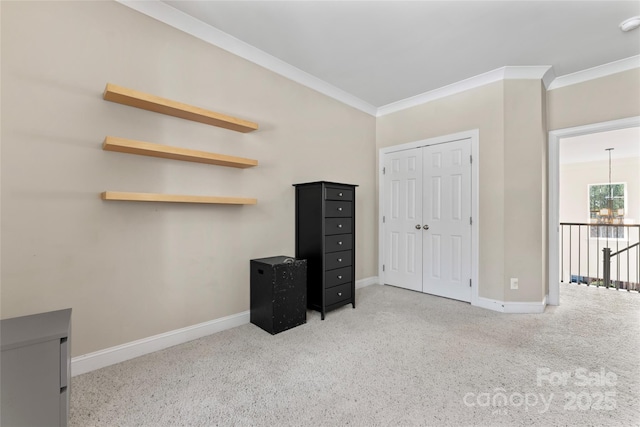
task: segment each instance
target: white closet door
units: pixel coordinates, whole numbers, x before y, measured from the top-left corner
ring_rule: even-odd
[[[442,144],[423,147],[424,190],[423,195],[423,237],[424,251],[423,274],[423,292],[454,299],[470,302],[471,298],[470,276],[471,272],[471,145],[469,139]]]
[[[422,241],[423,237],[422,222],[422,206],[423,178],[422,163],[423,159],[422,148],[414,149],[387,154],[385,159],[384,190],[384,207],[383,212],[385,224],[384,231],[384,247],[385,283],[413,290],[422,291],[423,270],[422,263]]]

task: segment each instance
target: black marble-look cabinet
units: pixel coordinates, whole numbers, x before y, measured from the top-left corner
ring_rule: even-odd
[[[295,217],[296,217],[295,234],[296,258],[307,258],[307,307],[319,311],[324,321],[326,312],[350,303],[355,309],[355,191],[356,185],[320,181],[294,185],[296,193]]]
[[[250,321],[271,334],[275,334],[306,323],[306,282],[307,264],[306,260],[295,259],[284,256],[278,256],[267,258],[250,260]]]

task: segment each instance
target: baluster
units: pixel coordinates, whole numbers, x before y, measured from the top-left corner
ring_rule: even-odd
[[[590,274],[590,229],[588,225],[587,226],[587,235],[586,239],[587,255],[587,277],[586,281],[588,287],[589,286],[591,277]]]
[[[560,238],[561,258],[561,278],[560,282],[563,283],[564,281],[564,246],[563,242],[564,230],[564,225],[563,223],[560,227],[561,232],[560,234]]]
[[[629,271],[630,250],[627,250],[627,271],[626,288],[629,293],[630,290],[630,285],[631,283]],[[625,232],[627,237],[627,249],[630,245],[630,235],[631,229],[629,228],[624,230],[626,231]]]
[[[619,289],[620,285],[620,257],[616,255],[616,285],[616,289]],[[619,252],[619,240],[620,242],[619,236],[620,238],[619,233],[620,227],[615,227],[616,231],[615,233],[616,235],[616,253]]]
[[[572,228],[573,228],[570,224],[569,229],[569,283],[572,283]]]
[[[597,272],[596,276],[597,280],[597,287],[601,286],[600,285],[599,269],[600,263],[599,257],[600,251],[599,244],[600,240],[599,227],[596,227],[596,232],[597,250],[596,252],[597,256],[597,264],[596,262],[597,268]]]
[[[581,268],[581,227],[578,223],[578,267],[577,282],[578,284],[582,283]]]

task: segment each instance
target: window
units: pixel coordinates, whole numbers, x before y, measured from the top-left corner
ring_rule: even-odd
[[[602,224],[597,226],[590,227],[590,237],[597,238],[624,239],[624,227],[615,226],[618,224],[623,224],[626,201],[626,183],[612,183],[611,185],[607,184],[591,184],[588,186],[589,196],[589,218],[591,223]]]

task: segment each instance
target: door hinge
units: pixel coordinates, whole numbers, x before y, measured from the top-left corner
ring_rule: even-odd
[[[386,167],[383,167],[383,172],[382,170],[384,176],[385,173],[386,175]]]
[[[469,285],[471,288],[472,284],[472,279],[469,279]]]
[[[470,162],[472,165],[473,160],[472,155],[470,155]]]
[[[385,265],[383,264],[382,268],[383,266],[383,273],[385,270]]]
[[[472,225],[472,217],[470,217],[470,225]]]
[[[384,217],[383,215],[383,223],[385,223],[386,219],[385,215]]]

